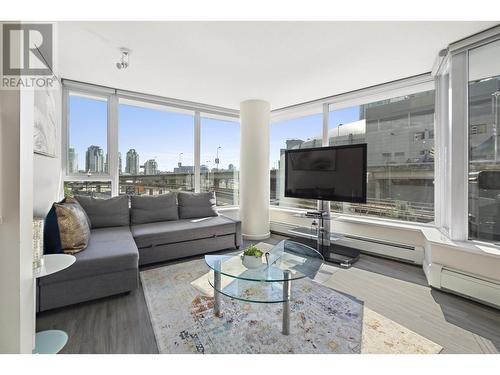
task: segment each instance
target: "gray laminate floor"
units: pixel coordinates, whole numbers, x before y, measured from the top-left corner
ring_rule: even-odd
[[[457,296],[441,292],[428,287],[423,271],[420,267],[363,254],[360,260],[350,269],[341,269],[333,274],[326,284],[338,290],[352,295],[364,301],[365,306],[385,316],[443,346],[443,353],[500,353],[500,311]],[[46,312],[39,314],[37,318],[37,330],[52,329],[63,329],[69,334],[69,342],[61,353],[158,353],[142,289],[140,288],[130,294],[112,297]],[[276,243],[285,237],[274,235],[265,242]]]

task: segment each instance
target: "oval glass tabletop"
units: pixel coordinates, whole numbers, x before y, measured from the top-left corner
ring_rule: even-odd
[[[290,240],[285,240],[280,242],[267,252],[263,251],[264,253],[261,259],[261,265],[257,268],[247,268],[243,263],[243,251],[238,254],[220,255],[205,255],[205,261],[208,266],[215,271],[227,276],[242,280],[272,282],[300,279],[306,277],[314,278],[323,263],[323,258],[321,254],[314,249],[306,245]],[[289,271],[289,276],[287,276],[285,271]]]

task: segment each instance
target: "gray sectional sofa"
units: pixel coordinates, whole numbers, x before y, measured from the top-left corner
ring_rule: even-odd
[[[138,266],[192,256],[225,249],[239,248],[241,241],[241,222],[218,214],[215,209],[215,198],[213,193],[192,193],[180,192],[156,196],[134,196],[130,197],[120,196],[104,200],[81,196],[75,197],[88,215],[91,226],[91,231],[88,247],[83,251],[75,254],[76,261],[70,268],[38,280],[38,312],[134,290],[138,285]]]

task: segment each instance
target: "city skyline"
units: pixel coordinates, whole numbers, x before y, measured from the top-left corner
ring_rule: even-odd
[[[178,166],[179,157],[183,165],[194,165],[194,115],[172,112],[125,104],[119,104],[119,150],[124,158],[128,150],[135,149],[140,156],[142,166],[146,160],[155,160],[158,164],[158,170],[168,172],[172,171]],[[79,170],[83,170],[85,163],[85,154],[89,145],[98,145],[103,151],[103,155],[107,154],[107,102],[101,100],[71,95],[69,103],[70,123],[70,147],[74,149]],[[238,122],[208,118],[201,116],[201,145],[200,156],[201,164],[207,164],[209,168],[214,168],[217,149],[221,146],[219,150],[220,168],[227,168],[229,164],[239,167],[239,152],[240,130]]]
[[[140,162],[141,158],[139,153],[135,149],[131,149],[127,151],[126,165],[125,169],[122,169],[122,163],[121,152],[119,152],[119,174],[123,175],[128,174],[133,175],[140,174],[151,175],[165,173],[194,173],[194,165],[178,165],[171,171],[159,170],[156,159],[148,159],[142,165]],[[108,172],[108,154],[104,155],[101,147],[94,145],[90,145],[84,154],[93,156],[85,159],[85,169],[78,168],[78,156],[73,146],[69,148],[68,158],[69,170],[70,173],[99,173]],[[222,162],[217,169],[217,167],[210,168],[206,163],[200,163],[200,168],[202,173],[206,171],[216,170],[227,171],[234,171],[239,169],[233,163],[228,163],[226,168]]]

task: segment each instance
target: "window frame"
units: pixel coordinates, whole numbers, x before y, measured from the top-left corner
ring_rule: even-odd
[[[470,37],[470,43],[462,43],[458,42],[450,46],[451,62],[459,66],[451,72],[455,72],[456,78],[455,87],[463,86],[458,99],[452,98],[462,104],[464,108],[459,108],[452,102],[451,114],[455,117],[453,130],[458,130],[457,141],[464,145],[465,150],[464,155],[463,168],[465,172],[465,182],[463,185],[463,191],[461,195],[465,196],[464,211],[460,221],[456,223],[457,227],[451,234],[452,239],[474,243],[498,246],[498,241],[476,238],[471,238],[469,227],[469,216],[470,212],[469,191],[470,185],[468,182],[470,174],[471,163],[470,156],[470,97],[469,93],[470,81],[470,52],[478,48],[484,47],[490,44],[500,42],[500,26],[494,28],[481,33],[484,37]],[[458,164],[451,167],[458,169]],[[452,83],[454,82],[452,74]]]
[[[123,105],[136,107],[170,113],[191,116],[193,119],[193,164],[196,163],[195,155],[196,149],[196,144],[195,133],[196,129],[195,124],[195,112],[189,109],[183,109],[165,104],[141,99],[132,99],[129,97],[123,97],[119,95],[116,95],[117,105],[117,127],[118,125],[117,134],[117,149],[116,153],[117,161],[117,179],[116,186],[118,187],[117,196],[119,193],[120,176],[119,169],[119,160],[118,156],[119,152],[119,128],[120,124],[119,117],[120,105]],[[194,164],[194,179],[196,181],[196,167]],[[126,153],[121,156],[126,158]],[[193,188],[195,188],[195,182],[194,180]]]
[[[236,122],[234,118],[222,115],[215,115],[210,113],[198,111],[198,127],[196,131],[198,131],[198,144],[197,148],[198,154],[198,161],[195,168],[198,172],[196,176],[198,177],[198,188],[195,192],[201,192],[201,166],[204,162],[202,164],[201,157],[201,147],[203,140],[203,138],[201,134],[203,125],[203,119],[207,119],[218,120],[230,123],[235,123],[234,126],[238,126],[239,131],[241,135],[241,124],[239,120],[239,115]],[[233,197],[233,204],[217,206],[217,209],[232,208],[239,207],[240,197],[239,191],[240,179],[240,167],[238,164],[238,189]],[[241,138],[240,141],[240,148],[241,146]]]
[[[328,109],[328,116],[324,120],[324,126],[327,126],[326,133],[328,138],[329,124],[329,116],[332,112],[356,106],[364,105],[381,101],[429,91],[436,91],[436,87],[434,79],[430,73],[425,74],[400,80],[377,86],[378,87],[364,89],[351,93],[343,94],[336,96],[332,100],[327,103]],[[393,219],[385,217],[375,217],[376,219],[391,222],[398,222],[417,225],[423,224],[430,226],[435,225],[437,212],[436,197],[436,191],[438,188],[434,183],[434,220],[430,222],[426,223],[415,222],[398,219]],[[348,213],[344,202],[340,202],[343,208],[342,216],[371,218],[374,216]],[[434,109],[434,133],[436,128],[436,96],[435,94]],[[434,181],[436,181],[436,167],[438,156],[435,154],[434,163]],[[392,158],[394,152],[390,151],[390,157]],[[436,145],[439,139],[434,139]],[[326,142],[330,142],[327,137]]]
[[[300,106],[289,109],[271,111],[271,115],[269,127],[270,127],[269,143],[271,143],[271,129],[274,125],[288,121],[295,120],[311,116],[317,116],[321,115],[321,120],[317,125],[321,125],[319,130],[321,133],[321,146],[311,146],[314,147],[321,147],[328,146],[328,143],[325,144],[324,122],[324,106],[316,104],[312,106],[307,106],[303,108]],[[270,207],[288,210],[302,210],[306,211],[312,209],[305,207],[297,207],[277,204],[279,205],[271,204],[271,196],[269,202]],[[293,201],[297,201],[301,200],[306,201],[315,201],[314,199],[288,198]],[[277,173],[276,178],[277,180],[284,177],[278,173]],[[270,162],[269,167],[270,175],[273,167]],[[271,177],[270,177],[269,183],[271,186]],[[275,194],[279,195],[278,190]],[[278,167],[277,171],[281,171]],[[284,186],[282,186],[284,190]]]
[[[62,162],[61,162],[64,181],[113,181],[113,159],[112,155],[114,146],[113,138],[116,131],[114,128],[113,107],[113,91],[107,89],[93,88],[85,88],[80,85],[71,86],[67,85],[63,85],[62,94],[62,122],[63,124],[61,133],[61,148]],[[107,130],[106,128],[107,139],[108,169],[108,173],[94,173],[90,175],[75,173],[69,173],[68,167],[69,163],[70,129],[71,129],[70,122],[69,101],[72,94],[83,97],[87,96],[101,98],[105,100],[107,104]]]
[[[442,164],[441,168],[448,168],[450,175],[447,181],[443,183],[443,189],[449,189],[445,201],[445,211],[442,224],[447,225],[438,227],[453,240],[462,242],[479,243],[492,245],[494,243],[469,238],[469,186],[468,181],[469,173],[469,51],[474,49],[500,40],[500,25],[452,44],[448,48],[445,60],[449,67],[439,74],[449,74],[449,88],[450,92],[448,104],[449,120],[447,124],[448,130],[448,140],[449,146],[448,159]],[[444,105],[440,110],[445,110]]]
[[[173,111],[177,109],[184,113],[187,111],[192,112],[194,119],[194,141],[193,148],[195,173],[194,174],[194,186],[195,192],[200,192],[200,152],[201,116],[204,114],[208,116],[219,116],[239,123],[239,111],[222,107],[146,94],[112,88],[63,79],[62,98],[62,123],[61,162],[63,181],[73,182],[94,181],[111,182],[112,196],[119,196],[119,160],[118,156],[119,150],[119,108],[120,98],[148,104],[160,105]],[[107,135],[108,173],[93,174],[89,176],[84,174],[68,174],[69,156],[70,116],[69,111],[69,100],[70,94],[99,97],[107,100]],[[223,209],[236,207],[227,205]]]
[[[318,114],[318,106],[322,106],[323,119],[322,140],[322,146],[329,146],[328,130],[329,132],[329,116],[331,111],[344,109],[350,107],[422,92],[432,90],[436,92],[435,98],[437,98],[437,86],[435,82],[435,78],[429,73],[425,73],[420,75],[357,90],[306,103],[302,105],[279,109],[271,111],[271,124],[291,119],[303,117],[312,114]],[[436,192],[438,189],[435,182],[434,197],[434,222],[428,223],[417,223],[401,220],[346,213],[338,213],[345,217],[366,218],[372,220],[378,220],[382,222],[397,223],[408,225],[420,225],[428,227],[435,227],[438,207],[436,205],[437,197]],[[436,131],[437,126],[436,119],[436,99],[435,103],[434,122],[434,141],[437,145],[439,141],[439,135]],[[304,209],[284,206],[277,206],[276,209],[295,210],[300,211]],[[436,147],[434,166],[434,175],[436,178],[436,167],[439,157]],[[328,210],[331,208],[325,206]]]

